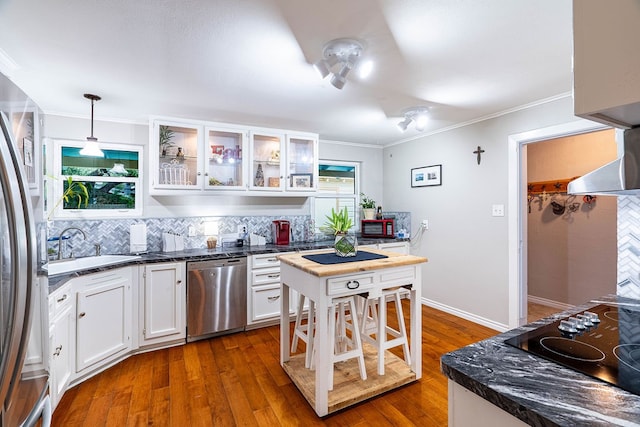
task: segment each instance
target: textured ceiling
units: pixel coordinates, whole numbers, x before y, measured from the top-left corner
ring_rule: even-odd
[[[321,139],[369,144],[387,145],[419,134],[411,127],[404,135],[395,127],[405,108],[420,105],[431,107],[431,119],[425,130],[431,132],[571,92],[571,0],[225,0],[0,0],[0,62],[0,67],[48,113],[88,117],[91,105],[82,95],[88,92],[102,96],[95,108],[95,118],[145,122],[151,114],[318,132]],[[353,72],[342,91],[320,79],[311,65],[320,58],[325,42],[340,37],[356,38],[366,46],[364,56],[374,61],[374,71],[367,80],[360,80]]]

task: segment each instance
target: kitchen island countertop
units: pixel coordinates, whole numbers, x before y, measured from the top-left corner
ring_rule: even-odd
[[[595,306],[597,302],[590,302],[473,344],[443,355],[441,359],[441,370],[448,378],[510,414],[533,426],[640,426],[640,397],[617,387],[508,345],[504,341],[509,338]],[[640,301],[617,297],[612,295],[597,301],[622,302],[640,305]]]

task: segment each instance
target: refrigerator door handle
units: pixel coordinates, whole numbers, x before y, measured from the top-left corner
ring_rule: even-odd
[[[39,420],[43,422],[39,425],[42,427],[50,427],[51,423],[52,414],[50,396],[46,393],[39,401],[37,405],[33,410],[27,419],[22,423],[20,427],[34,427]]]

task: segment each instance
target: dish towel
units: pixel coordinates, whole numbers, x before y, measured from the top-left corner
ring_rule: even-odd
[[[130,225],[130,253],[139,253],[147,251],[147,228],[146,224],[142,223],[138,223]]]

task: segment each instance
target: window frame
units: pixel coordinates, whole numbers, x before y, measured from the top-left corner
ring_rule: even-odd
[[[353,229],[356,233],[360,231],[360,211],[359,207],[360,199],[360,175],[361,163],[354,161],[322,160],[318,160],[318,189],[312,201],[311,212],[311,217],[314,224],[314,234],[319,235],[326,234],[319,230],[324,223],[326,219],[316,217],[316,205],[318,199],[352,199],[354,208],[354,224]],[[354,193],[340,193],[325,191],[321,190],[319,182],[320,178],[320,167],[323,165],[330,165],[354,167]]]
[[[51,205],[49,213],[49,219],[86,219],[143,217],[143,194],[144,146],[135,144],[99,143],[100,148],[104,150],[137,152],[138,156],[138,177],[132,177],[78,176],[79,175],[70,175],[74,181],[121,183],[133,183],[136,189],[134,201],[135,209],[64,209],[64,203],[56,204],[61,198],[64,191],[64,185],[69,175],[62,175],[62,147],[83,148],[85,141],[61,140],[53,140],[53,144],[52,189]]]

